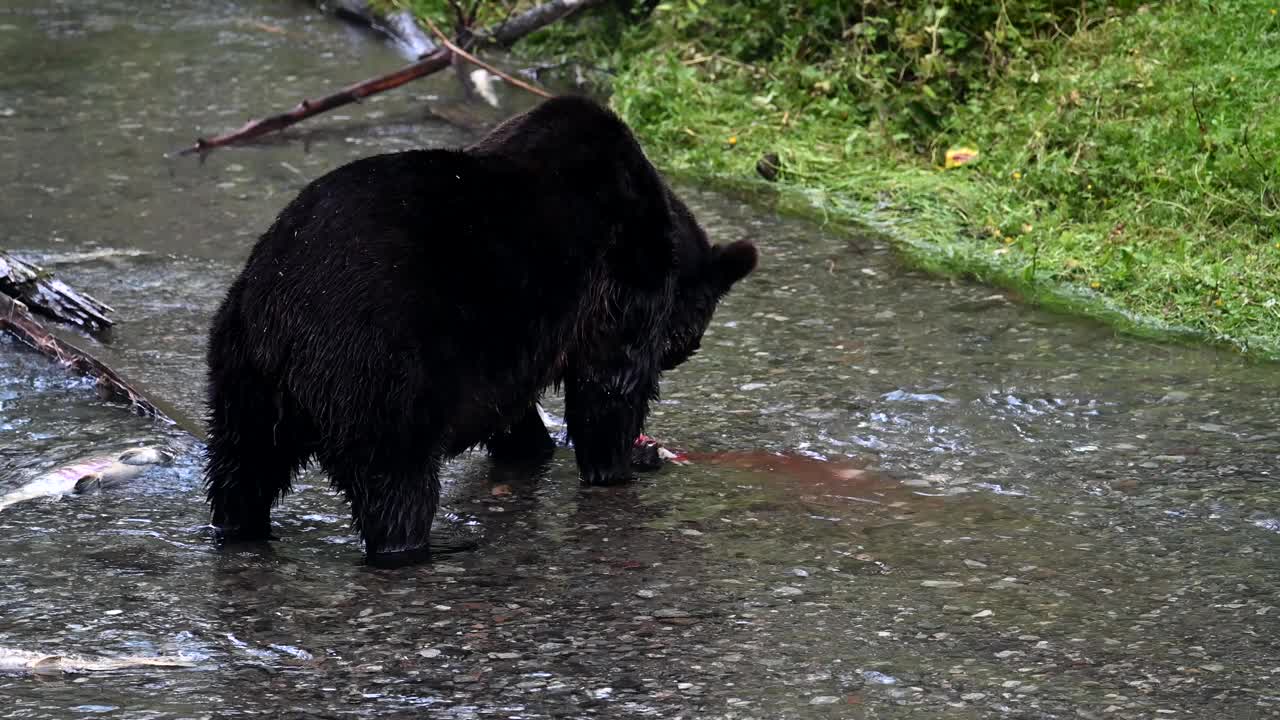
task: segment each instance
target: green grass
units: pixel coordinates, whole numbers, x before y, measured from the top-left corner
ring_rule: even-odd
[[[784,169],[776,187],[794,203],[831,221],[867,223],[895,238],[913,261],[926,268],[1016,289],[1032,301],[1101,318],[1146,334],[1187,336],[1228,345],[1259,357],[1280,358],[1280,23],[1275,0],[1178,0],[1118,11],[1067,11],[1047,0],[1020,3],[1024,15],[981,16],[977,9],[950,30],[951,16],[912,0],[883,0],[897,14],[875,42],[862,42],[870,21],[840,25],[849,12],[840,2],[710,4],[688,0],[662,5],[649,20],[599,41],[582,25],[553,33],[537,46],[540,52],[564,48],[617,68],[611,101],[664,170],[695,179],[739,185],[763,184],[754,168],[764,153],[777,153]],[[953,169],[941,169],[944,150],[955,145],[978,148],[979,160]]]

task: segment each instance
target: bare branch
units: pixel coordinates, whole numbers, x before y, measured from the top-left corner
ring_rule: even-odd
[[[432,53],[415,63],[395,72],[358,83],[316,100],[304,100],[291,110],[276,115],[250,121],[237,130],[211,138],[199,138],[193,145],[178,152],[181,155],[206,152],[284,129],[311,117],[358,101],[366,97],[393,89],[418,78],[438,72],[450,65],[454,52],[446,48]],[[551,0],[526,11],[482,35],[499,46],[507,47],[527,35],[575,12],[601,4],[605,0]]]
[[[434,73],[449,66],[452,53],[446,49],[430,54],[425,58],[396,72],[361,82],[316,100],[304,100],[292,109],[283,113],[252,121],[235,131],[211,138],[199,138],[194,145],[179,151],[179,155],[207,152],[217,148],[257,137],[286,128],[315,115],[356,102],[366,97],[398,87],[418,78]]]
[[[511,84],[543,98],[551,98],[552,94],[542,89],[520,80],[479,59],[456,45],[451,41],[428,19],[423,19],[431,31],[436,34],[442,44],[454,54],[502,78]]]

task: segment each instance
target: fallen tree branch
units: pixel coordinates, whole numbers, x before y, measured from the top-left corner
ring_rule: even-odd
[[[359,83],[317,100],[304,100],[289,111],[250,122],[235,131],[211,138],[199,138],[194,145],[179,151],[179,155],[208,152],[217,148],[244,141],[286,128],[313,116],[360,100],[365,97],[399,87],[413,80],[449,67],[451,54],[447,49],[433,53],[420,61],[393,73]]]
[[[90,296],[79,292],[53,277],[52,273],[0,251],[0,293],[16,298],[37,312],[57,320],[75,325],[89,332],[97,333],[109,329],[114,323],[106,315],[112,308]]]
[[[423,19],[431,30],[439,39],[446,49],[469,62],[482,68],[505,80],[511,84],[543,98],[551,98],[552,94],[543,89],[537,87],[513,77],[490,64],[482,61],[453,43],[428,19]]]
[[[171,409],[163,410],[113,370],[85,351],[51,334],[30,312],[24,304],[0,292],[0,331],[6,331],[25,344],[69,369],[96,379],[98,388],[107,399],[126,400],[136,412],[182,428],[196,437],[203,439],[204,431],[188,420],[176,420],[180,415]]]
[[[447,49],[441,49],[398,71],[355,84],[317,100],[304,100],[292,109],[283,113],[251,121],[235,131],[211,138],[199,138],[193,145],[178,152],[178,155],[209,152],[217,148],[241,142],[289,127],[308,118],[361,100],[366,97],[393,89],[419,78],[439,71],[450,66],[454,53]],[[601,4],[605,0],[551,0],[512,18],[496,28],[480,33],[475,36],[503,47],[508,47],[521,38],[582,9]]]

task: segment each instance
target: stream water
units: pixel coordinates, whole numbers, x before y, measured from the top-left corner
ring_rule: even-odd
[[[582,490],[566,451],[541,478],[501,475],[481,457],[462,457],[447,467],[449,510],[485,538],[478,549],[399,571],[365,568],[345,507],[314,470],[273,514],[281,540],[267,549],[218,550],[207,537],[197,448],[181,434],[133,416],[13,340],[0,338],[0,494],[69,461],[142,443],[178,446],[178,463],[98,494],[34,500],[0,511],[0,651],[186,657],[194,666],[64,674],[0,673],[0,718],[430,717],[449,718],[1257,718],[1280,716],[1280,371],[1217,352],[1147,343],[1011,303],[987,290],[905,272],[882,243],[774,215],[737,197],[681,188],[716,241],[751,238],[763,248],[762,267],[723,303],[699,356],[666,378],[649,432],[696,457],[625,488]],[[401,64],[391,48],[290,1],[7,0],[0,8],[0,244],[114,306],[119,324],[110,343],[78,340],[131,379],[193,416],[201,415],[204,339],[209,316],[258,232],[304,183],[336,165],[373,152],[466,142],[468,134],[426,116],[424,100],[457,96],[455,79],[438,77],[316,119],[272,140],[195,159],[163,157],[193,139]]]

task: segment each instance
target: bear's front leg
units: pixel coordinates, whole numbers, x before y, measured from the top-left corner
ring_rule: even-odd
[[[656,389],[656,379],[636,380],[622,372],[602,379],[591,376],[566,378],[565,402],[568,433],[573,443],[582,481],[590,485],[606,485],[624,483],[632,478],[632,448],[643,427],[647,414],[649,401]]]

